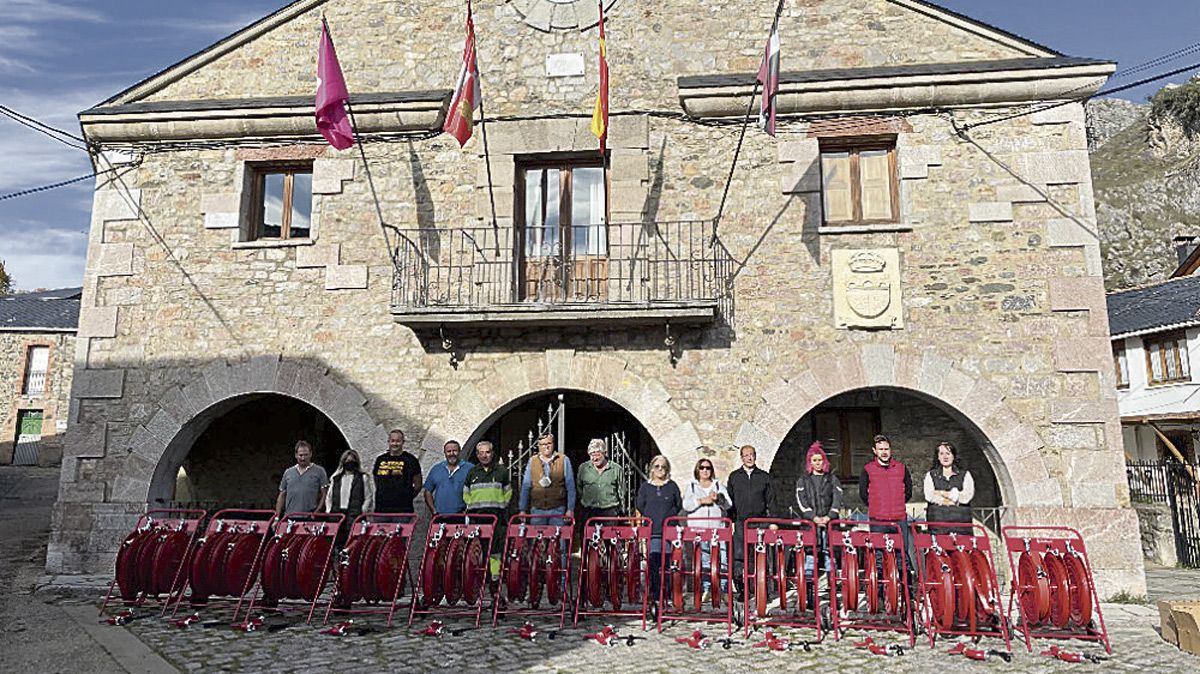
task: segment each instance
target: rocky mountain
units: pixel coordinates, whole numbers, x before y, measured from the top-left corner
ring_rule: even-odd
[[[1200,78],[1187,84],[1162,90],[1147,105],[1114,99],[1095,100],[1087,104],[1090,150],[1106,285],[1111,292],[1165,279],[1178,265],[1172,238],[1185,235],[1200,235],[1200,117]]]

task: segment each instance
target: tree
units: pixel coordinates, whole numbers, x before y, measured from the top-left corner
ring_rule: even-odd
[[[15,282],[11,275],[6,271],[4,261],[0,259],[0,295],[5,295],[11,293]]]

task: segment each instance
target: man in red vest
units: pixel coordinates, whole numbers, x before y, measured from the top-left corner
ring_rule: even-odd
[[[864,466],[859,482],[859,497],[867,505],[868,517],[872,522],[895,523],[901,529],[909,577],[909,583],[912,587],[915,577],[916,561],[905,505],[912,498],[913,486],[911,476],[903,463],[893,458],[889,439],[884,435],[876,435],[873,439],[873,451],[876,458]],[[871,525],[872,531],[894,533],[894,528],[887,526]],[[882,567],[882,558],[877,558],[877,566]]]

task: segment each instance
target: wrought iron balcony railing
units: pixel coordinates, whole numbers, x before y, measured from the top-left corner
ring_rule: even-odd
[[[610,320],[670,320],[679,322],[714,321],[727,297],[732,266],[729,256],[714,235],[712,221],[679,221],[529,229],[500,227],[397,229],[392,309],[399,322],[417,324],[474,323],[485,324],[505,321]]]

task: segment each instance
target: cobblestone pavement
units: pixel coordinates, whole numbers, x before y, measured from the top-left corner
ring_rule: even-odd
[[[448,631],[461,630],[458,634],[424,638],[416,633],[425,623],[362,635],[335,637],[321,634],[318,628],[298,624],[274,633],[238,633],[225,627],[207,629],[197,624],[182,631],[157,620],[135,621],[128,629],[184,671],[251,671],[296,672],[310,670],[318,663],[336,663],[336,671],[355,672],[397,671],[606,672],[671,672],[696,670],[728,672],[773,671],[783,667],[795,671],[854,671],[881,666],[895,672],[927,672],[952,666],[955,671],[1055,672],[1117,671],[1193,672],[1200,668],[1200,658],[1189,656],[1162,641],[1156,631],[1158,615],[1154,606],[1105,604],[1103,608],[1115,652],[1105,663],[1066,664],[1041,657],[1014,640],[1014,659],[1010,665],[996,656],[983,663],[944,653],[954,642],[943,642],[933,650],[923,638],[901,657],[876,656],[851,645],[866,633],[853,631],[837,643],[830,637],[810,651],[771,652],[750,646],[761,636],[746,640],[736,633],[728,650],[718,642],[710,650],[696,651],[674,641],[691,633],[693,625],[676,624],[660,635],[653,631],[643,633],[636,622],[617,623],[619,632],[647,638],[608,648],[582,638],[601,624],[597,618],[557,633],[551,640],[545,632],[534,642],[527,642],[511,632],[516,620],[472,630],[470,622],[448,621]],[[1064,647],[1102,656],[1102,647],[1074,642]],[[797,642],[813,637],[810,631],[784,631]],[[903,637],[874,635],[876,642],[903,643]],[[724,637],[720,626],[704,626],[707,636]],[[1002,648],[1002,641],[986,640],[985,648]],[[538,626],[544,631],[554,626],[545,620]]]

